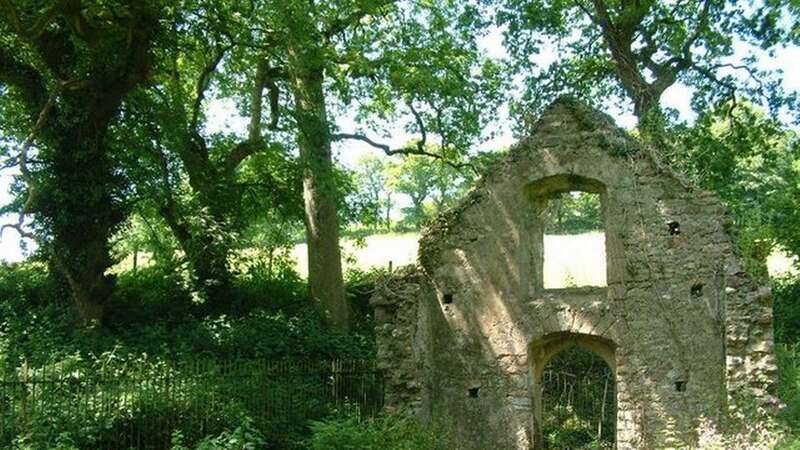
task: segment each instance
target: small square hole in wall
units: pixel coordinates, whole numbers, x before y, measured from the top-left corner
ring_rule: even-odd
[[[681,234],[680,224],[676,221],[672,221],[667,224],[668,226],[669,233],[671,236],[675,236]]]
[[[674,382],[674,388],[676,392],[685,392],[686,388],[687,382],[683,380],[679,380]]]
[[[468,397],[471,398],[478,398],[480,389],[479,387],[473,387],[468,389]]]
[[[544,226],[544,247],[543,288],[548,289],[558,289],[582,287],[607,287],[606,274],[606,241],[604,220],[602,214],[601,199],[599,194],[580,191],[566,192],[549,199],[540,216]]]

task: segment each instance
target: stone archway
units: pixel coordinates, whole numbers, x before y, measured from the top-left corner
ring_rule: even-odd
[[[557,332],[548,334],[532,342],[529,346],[528,357],[531,381],[530,388],[533,408],[532,421],[532,431],[533,449],[538,450],[543,449],[543,410],[542,406],[543,390],[542,377],[545,369],[550,361],[556,354],[573,347],[580,347],[591,351],[605,362],[611,370],[614,379],[616,379],[616,346],[613,341],[602,337],[586,334],[566,332]]]

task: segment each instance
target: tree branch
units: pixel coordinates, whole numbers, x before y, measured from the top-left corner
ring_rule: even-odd
[[[76,36],[92,46],[96,45],[100,41],[101,37],[97,28],[86,19],[83,7],[80,0],[62,0],[61,12],[67,23],[72,31]],[[112,9],[112,15],[114,15]]]
[[[622,35],[629,38],[632,37],[636,30],[649,12],[655,0],[635,0],[637,1],[627,3],[624,7],[624,12],[621,14],[617,29]]]
[[[589,17],[591,21],[598,25],[602,25],[599,21],[599,20],[591,11],[585,4],[583,4],[582,0],[577,0],[576,3],[579,9],[580,9]]]
[[[250,156],[262,150],[266,147],[262,139],[255,141],[251,141],[248,139],[236,145],[225,159],[223,166],[225,173],[230,174],[234,172],[242,162]]]
[[[248,134],[248,138],[234,147],[225,159],[223,169],[226,174],[232,174],[242,162],[250,156],[266,148],[261,129],[263,112],[262,108],[263,92],[266,87],[268,91],[271,117],[268,129],[277,131],[278,127],[280,109],[278,87],[274,80],[284,74],[280,69],[270,67],[266,60],[261,60],[258,65],[251,97],[251,114]]]
[[[697,23],[697,26],[691,35],[686,40],[682,48],[682,52],[684,59],[691,60],[691,48],[702,34],[703,30],[707,27],[710,8],[712,0],[705,0]]]
[[[0,237],[7,228],[15,229],[21,236],[35,241],[40,242],[40,238],[33,233],[24,230],[25,219],[25,215],[34,210],[38,193],[36,184],[32,177],[27,165],[27,154],[34,142],[38,133],[43,127],[55,106],[55,99],[51,98],[42,110],[31,132],[20,147],[18,157],[18,165],[20,169],[20,173],[22,180],[27,184],[27,197],[25,202],[18,215],[18,219],[16,223],[6,224],[0,227]]]
[[[710,81],[718,85],[727,89],[732,93],[736,91],[736,86],[729,82],[724,81],[720,79],[709,69],[692,62],[690,67],[702,75]]]
[[[41,37],[47,27],[57,15],[59,11],[63,6],[63,1],[56,1],[36,22],[32,27],[26,28],[21,22],[15,5],[9,0],[0,0],[0,11],[17,35],[26,40],[35,40]]]
[[[269,66],[265,58],[258,62],[256,72],[254,79],[254,84],[251,95],[251,103],[250,107],[251,111],[249,128],[248,132],[250,141],[254,141],[261,138],[262,107],[263,92],[267,81],[267,73]]]
[[[417,142],[417,149],[424,152],[427,141],[427,134],[425,126],[423,121],[420,115],[413,105],[413,101],[408,101],[407,104],[414,118],[420,133],[421,137]]]
[[[201,107],[205,98],[205,94],[210,85],[211,77],[224,57],[225,53],[231,49],[232,45],[231,44],[218,48],[216,53],[210,62],[202,70],[196,85],[196,94],[192,109],[192,114],[190,122],[190,125],[193,130],[197,129]]]
[[[479,172],[475,166],[469,162],[461,163],[457,163],[447,159],[442,155],[430,152],[422,148],[418,145],[411,147],[405,147],[393,149],[388,145],[377,142],[362,134],[350,133],[336,133],[331,135],[331,139],[335,141],[346,140],[355,140],[364,142],[373,147],[382,150],[387,156],[400,155],[416,155],[429,157],[440,161],[458,170],[466,168],[471,169],[474,173],[478,174]]]
[[[283,71],[279,68],[271,67],[265,58],[259,62],[257,68],[254,80],[254,84],[251,95],[251,109],[248,139],[253,142],[262,139],[261,127],[263,114],[262,108],[263,92],[267,88],[270,105],[270,122],[268,126],[268,130],[277,130],[280,118],[279,89],[274,79],[284,76]]]

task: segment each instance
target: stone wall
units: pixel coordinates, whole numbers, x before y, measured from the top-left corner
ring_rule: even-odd
[[[375,295],[379,355],[387,371],[387,403],[392,409],[408,408],[424,419],[435,419],[450,429],[466,449],[537,449],[541,407],[540,375],[550,357],[573,344],[591,349],[608,362],[617,382],[617,448],[684,448],[695,444],[699,421],[715,421],[725,409],[732,393],[749,393],[764,400],[775,370],[772,348],[772,320],[769,291],[753,282],[742,270],[734,254],[724,209],[710,193],[691,190],[671,175],[661,172],[650,157],[606,116],[568,99],[555,102],[539,121],[531,137],[520,142],[456,208],[442,215],[425,231],[420,242],[419,267],[408,268],[387,281]],[[606,235],[607,287],[551,290],[542,288],[542,223],[537,212],[544,198],[571,190],[584,190],[600,194]]]

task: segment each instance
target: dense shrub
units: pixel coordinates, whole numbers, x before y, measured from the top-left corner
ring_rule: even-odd
[[[198,443],[193,450],[255,450],[267,447],[267,440],[261,432],[257,429],[249,418],[245,418],[242,424],[231,431],[226,430],[215,436],[208,436]],[[186,446],[184,435],[180,432],[175,432],[172,437],[172,446],[171,450],[189,450],[193,447]]]
[[[800,343],[800,276],[795,275],[793,276],[788,276],[773,281],[774,326],[775,330],[775,339],[777,343],[789,344]]]
[[[203,355],[210,357],[289,358],[364,358],[374,354],[370,318],[363,313],[356,333],[345,335],[334,333],[325,326],[321,312],[307,296],[304,284],[295,276],[288,275],[277,278],[265,278],[248,273],[236,280],[232,289],[230,307],[219,313],[207,314],[196,304],[178,276],[154,266],[120,274],[117,289],[111,301],[109,319],[105,326],[89,328],[77,326],[79,320],[70,301],[59,296],[62,292],[54,288],[45,267],[35,262],[0,266],[0,355],[0,368],[12,369],[23,361],[32,366],[54,363],[77,354],[88,364],[108,354],[119,356],[144,354],[175,360]]]
[[[778,360],[779,370],[778,395],[785,404],[784,417],[793,429],[800,430],[800,342],[792,345],[778,345],[776,349],[776,355]]]
[[[337,358],[358,359],[375,355],[368,315],[364,315],[355,333],[344,335],[328,330],[318,307],[308,299],[306,285],[291,271],[265,276],[254,270],[241,274],[233,284],[227,309],[211,314],[197,303],[181,275],[153,266],[118,274],[118,287],[109,306],[109,319],[102,327],[79,327],[80,321],[69,298],[47,274],[47,266],[28,262],[0,266],[0,379],[19,380],[35,376],[68,379],[68,383],[37,385],[37,408],[17,409],[25,393],[0,392],[0,446],[24,449],[55,448],[102,448],[119,436],[141,432],[168,442],[171,432],[178,431],[185,444],[197,449],[291,448],[308,433],[307,419],[324,417],[329,406],[321,404],[321,392],[331,392],[326,380],[317,375],[308,379],[293,377],[274,379],[267,375],[220,383],[220,377],[201,378],[181,366],[253,359],[267,363],[287,358],[309,360]],[[268,401],[270,408],[283,408],[292,412],[275,423],[268,415],[248,424],[268,436],[266,443],[241,438],[252,434],[243,421],[257,405],[252,404],[266,390],[274,396]],[[141,383],[108,384],[94,379],[138,372],[146,373]],[[171,377],[172,396],[164,399],[151,388],[159,377]],[[203,428],[184,426],[192,421],[205,423]],[[109,410],[97,411],[96,405],[111,405]]]
[[[341,417],[322,422],[315,422],[311,424],[312,436],[309,441],[309,450],[447,450],[453,448],[449,445],[447,435],[435,426],[424,426],[412,417],[400,415],[387,415],[361,421],[356,415],[346,415]]]

